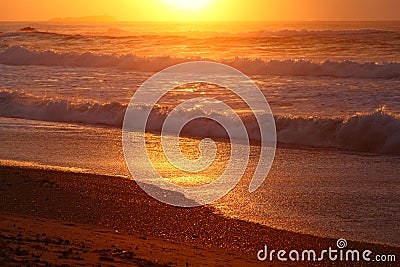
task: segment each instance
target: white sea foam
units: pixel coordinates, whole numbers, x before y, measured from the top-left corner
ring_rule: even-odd
[[[276,125],[278,136],[278,142],[288,144],[325,148],[335,148],[354,151],[395,154],[400,156],[400,119],[398,115],[388,113],[383,108],[369,113],[357,114],[344,118],[327,118],[309,117],[275,116]],[[121,127],[127,105],[116,102],[108,103],[86,102],[75,103],[57,99],[41,98],[20,92],[0,91],[0,117],[13,117],[46,121],[77,123],[82,123],[90,125],[96,125],[100,124],[115,127]],[[189,127],[184,128],[183,134],[191,136],[226,138],[226,133],[222,127],[208,120],[199,119],[192,122]],[[168,113],[164,108],[154,108],[147,125],[147,129],[151,131],[160,132],[163,123]],[[250,140],[259,141],[259,130],[258,125],[252,116],[243,118]],[[200,106],[186,110],[182,110],[182,116],[207,115]]]
[[[168,56],[148,57],[140,57],[132,54],[122,55],[107,55],[88,52],[84,53],[69,52],[65,53],[56,52],[48,50],[42,51],[30,50],[20,46],[11,46],[0,53],[0,64],[13,65],[31,65],[54,66],[104,67],[108,67],[148,72],[156,72],[173,65],[194,60],[210,60],[206,58],[176,58]],[[224,59],[220,62],[236,68],[249,75],[279,75],[302,76],[324,76],[358,78],[400,78],[400,63],[396,62],[380,63],[371,62],[363,63],[348,61],[337,62],[329,60],[321,63],[303,60],[272,60],[268,61],[260,59],[238,58]]]

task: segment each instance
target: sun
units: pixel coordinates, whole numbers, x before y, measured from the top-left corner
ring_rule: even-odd
[[[175,8],[188,11],[195,11],[203,8],[207,6],[212,0],[163,0],[167,3]]]

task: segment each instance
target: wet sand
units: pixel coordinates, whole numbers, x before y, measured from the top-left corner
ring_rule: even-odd
[[[274,229],[262,225],[224,217],[216,213],[212,207],[176,208],[156,201],[143,192],[134,181],[116,177],[62,171],[0,166],[0,264],[14,266],[24,265],[28,263],[40,265],[52,264],[57,265],[109,265],[113,266],[134,265],[140,266],[177,265],[182,266],[219,265],[253,266],[259,264],[267,267],[271,262],[258,262],[256,254],[266,244],[273,249],[298,250],[309,249],[320,250],[336,246],[336,240]],[[391,254],[400,255],[400,248],[377,244],[370,244],[348,240],[348,249],[371,250],[377,254]],[[282,262],[275,261],[272,265],[282,266]],[[332,265],[326,261],[315,265]],[[346,266],[345,262],[334,262],[338,265]],[[301,263],[308,266],[311,262]]]

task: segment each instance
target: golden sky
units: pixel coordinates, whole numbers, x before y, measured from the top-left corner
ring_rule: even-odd
[[[56,17],[74,17],[104,15],[112,16],[121,21],[180,21],[184,20],[225,21],[245,20],[250,21],[259,21],[282,20],[286,21],[305,20],[400,20],[400,0],[37,0],[0,0],[0,21],[12,20],[17,21],[47,20]],[[183,2],[193,2],[188,4]]]

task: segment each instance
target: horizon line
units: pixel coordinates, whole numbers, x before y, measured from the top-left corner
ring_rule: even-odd
[[[0,20],[0,22],[40,22],[63,23],[119,23],[123,22],[146,23],[162,23],[166,22],[181,23],[191,23],[195,22],[199,23],[204,22],[260,22],[400,22],[400,19],[388,19],[366,20],[356,20],[358,19],[350,20],[318,20],[320,19],[312,20],[120,20],[116,19],[115,21],[72,21],[74,20],[68,21],[52,21],[53,19],[43,20]]]

